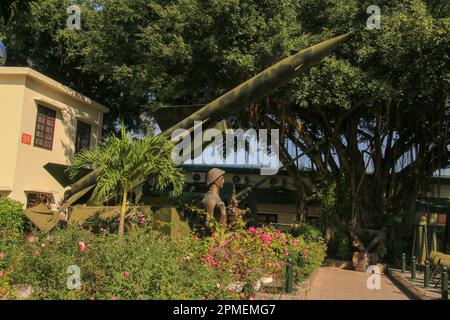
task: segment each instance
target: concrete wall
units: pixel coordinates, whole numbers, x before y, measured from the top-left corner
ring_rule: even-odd
[[[103,118],[103,112],[108,112],[106,108],[49,78],[44,76],[29,68],[16,68],[2,67],[0,71],[0,106],[2,113],[0,120],[0,143],[4,156],[0,161],[0,191],[7,192],[8,185],[12,189],[8,196],[23,203],[27,202],[27,192],[52,193],[57,203],[62,198],[66,189],[59,184],[43,167],[46,163],[69,164],[74,154],[77,119],[91,125],[91,146],[97,143],[101,135],[101,129]],[[44,106],[56,111],[56,118],[52,151],[34,146],[34,138],[38,105]],[[24,133],[32,136],[31,144],[22,143],[21,138]]]

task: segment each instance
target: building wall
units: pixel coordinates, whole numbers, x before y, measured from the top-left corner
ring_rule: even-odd
[[[53,194],[56,203],[63,197],[65,189],[42,167],[48,163],[69,164],[74,156],[77,119],[91,125],[91,146],[97,143],[101,133],[103,114],[107,109],[83,96],[40,74],[28,68],[10,68],[12,72],[17,72],[12,76],[6,76],[0,72],[0,93],[2,109],[9,115],[8,119],[0,118],[1,127],[8,124],[10,133],[5,139],[2,133],[1,138],[5,140],[7,154],[14,154],[14,157],[9,155],[6,161],[2,158],[0,168],[0,185],[9,183],[13,189],[8,196],[25,204],[28,192],[45,193]],[[52,150],[49,150],[34,146],[35,132],[38,104],[56,111],[56,117]],[[14,78],[17,84],[14,90],[10,90],[4,83],[8,78]],[[22,134],[32,135],[31,144],[21,143]]]
[[[0,177],[0,193],[3,195],[9,194],[12,189],[14,184],[15,166],[18,153],[18,149],[20,136],[19,135],[23,108],[23,103],[25,78],[9,75],[0,77],[0,110],[1,114],[0,121],[0,144],[1,148]]]
[[[440,198],[446,198],[450,199],[450,185],[448,184],[433,184],[431,187],[431,189],[430,196]]]

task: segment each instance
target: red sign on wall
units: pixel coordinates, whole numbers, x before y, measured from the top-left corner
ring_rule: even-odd
[[[31,136],[30,134],[22,133],[21,143],[22,141],[22,143],[30,145],[31,143]]]

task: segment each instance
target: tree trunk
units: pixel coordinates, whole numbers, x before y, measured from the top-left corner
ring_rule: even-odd
[[[119,240],[122,240],[124,231],[125,213],[126,213],[127,207],[126,202],[127,204],[127,192],[125,192],[123,193],[122,202],[121,212],[120,215],[119,228],[118,232]]]

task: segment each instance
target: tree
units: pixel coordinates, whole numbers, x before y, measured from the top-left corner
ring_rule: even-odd
[[[99,176],[91,198],[98,203],[100,203],[117,195],[122,195],[119,229],[119,239],[123,236],[125,218],[129,193],[148,176],[155,176],[155,184],[157,188],[163,189],[170,185],[173,186],[173,195],[179,195],[183,189],[184,177],[181,169],[172,162],[172,143],[163,136],[151,136],[136,140],[131,139],[125,131],[125,127],[121,125],[121,137],[113,135],[107,138],[105,142],[90,150],[86,150],[76,156],[69,168],[69,175],[75,178],[81,169],[88,167],[99,171]]]
[[[258,0],[181,0],[79,1],[82,11],[82,30],[68,30],[65,26],[67,1],[43,0],[26,24],[11,21],[2,35],[9,50],[10,63],[14,65],[29,65],[108,106],[112,111],[105,118],[107,129],[113,129],[122,115],[128,128],[139,130],[153,108],[162,105],[205,104],[292,52],[346,32],[353,31],[352,38],[306,75],[292,81],[263,101],[258,101],[243,112],[231,118],[233,123],[244,126],[280,128],[283,140],[291,142],[308,155],[315,173],[330,181],[343,180],[348,189],[335,191],[351,194],[353,206],[349,219],[367,226],[378,226],[388,216],[412,217],[417,196],[424,191],[427,179],[436,169],[448,167],[450,155],[448,151],[449,84],[448,71],[449,24],[448,13],[450,5],[449,1],[385,0],[376,2],[381,10],[381,30],[366,29],[367,9],[373,3],[363,0],[282,0],[278,1]],[[282,160],[296,180],[300,199],[310,192],[298,175],[298,169],[292,152],[282,148]]]
[[[36,0],[3,0],[0,4],[0,17],[3,21],[4,25],[7,25],[11,18],[20,15],[24,16],[30,13],[34,5],[36,5]]]

